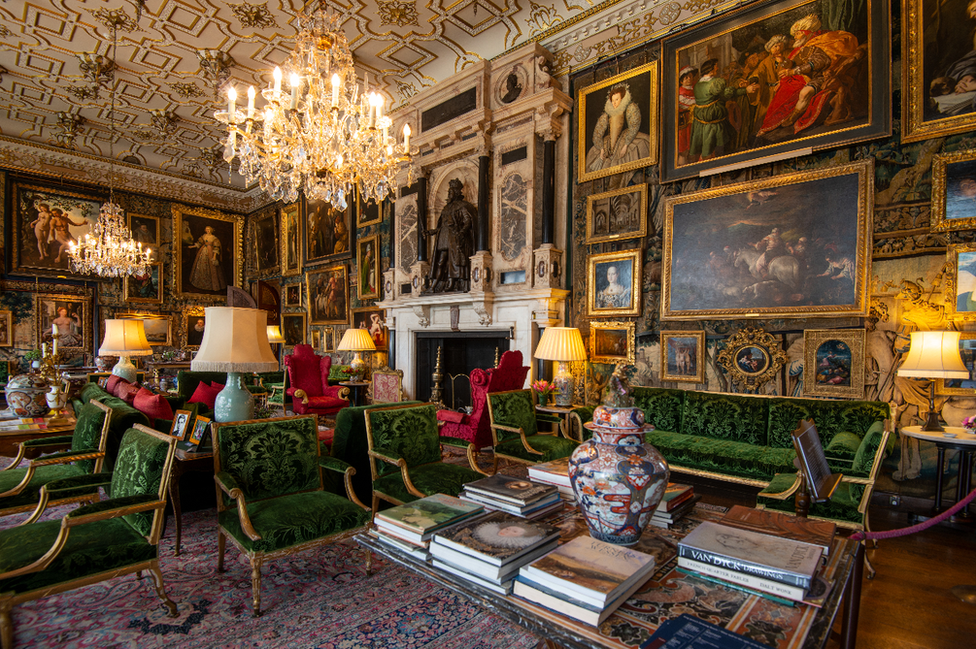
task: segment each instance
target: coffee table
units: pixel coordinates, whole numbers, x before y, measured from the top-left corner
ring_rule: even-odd
[[[671,530],[648,529],[637,548],[657,556],[659,567],[649,581],[599,627],[588,626],[512,595],[506,596],[495,593],[418,560],[366,534],[357,535],[356,541],[370,550],[522,627],[546,640],[549,645],[571,648],[605,647],[615,649],[635,647],[647,639],[665,620],[689,613],[771,645],[818,649],[826,645],[836,614],[843,609],[842,648],[853,649],[855,643],[863,564],[863,544],[844,538],[834,538],[825,573],[834,583],[822,609],[804,605],[790,607],[756,595],[751,595],[677,570],[674,543],[703,520],[717,520],[722,514],[699,507]],[[580,518],[574,506],[568,505],[563,510],[542,519],[561,527],[564,542],[584,531],[575,520]]]
[[[35,418],[41,421],[28,424],[23,423],[18,419],[10,419],[0,422],[0,456],[16,457],[21,442],[40,438],[63,435],[73,432],[76,422],[73,412],[72,414],[55,417]],[[40,455],[40,450],[33,449],[26,452],[25,457],[29,459],[33,459]]]

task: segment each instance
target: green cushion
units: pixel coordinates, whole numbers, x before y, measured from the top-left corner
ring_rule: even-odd
[[[485,477],[465,466],[438,462],[410,468],[409,473],[411,481],[415,487],[428,496],[441,493],[457,497],[465,484]],[[384,475],[373,482],[373,487],[375,491],[385,494],[402,502],[410,502],[418,498],[408,492],[402,480],[402,475],[399,471]]]
[[[133,427],[128,430],[122,440],[112,477],[110,495],[114,498],[125,498],[131,496],[148,495],[159,497],[159,491],[169,452],[168,442]],[[141,534],[148,535],[151,530],[154,511],[129,514],[123,518]]]
[[[846,401],[815,399],[792,399],[778,398],[769,400],[769,444],[778,447],[792,447],[792,434],[801,419],[813,419],[824,447],[829,446],[835,436],[842,432],[851,432],[861,440],[873,425],[890,417],[890,409],[887,403],[868,401]]]
[[[685,396],[681,432],[693,436],[748,443],[754,445],[765,445],[767,424],[767,399],[724,394],[688,391]],[[787,446],[792,449],[792,441]]]
[[[76,422],[71,446],[72,450],[98,449],[100,445],[101,435],[106,412],[95,405],[87,402],[76,415]],[[84,472],[90,472],[94,470],[95,460],[83,460],[76,463]]]
[[[645,387],[633,387],[632,392],[634,399],[634,405],[642,409],[645,416],[645,422],[663,430],[681,430],[681,416],[683,408],[684,396],[685,391],[674,389],[651,388]]]
[[[439,462],[441,458],[435,405],[429,404],[417,407],[368,410],[365,414],[368,420],[372,434],[372,444],[374,449],[387,449],[402,456],[406,461],[409,468],[433,462]],[[376,464],[377,471],[382,475],[400,471],[398,467],[378,460]]]
[[[864,485],[841,482],[835,490],[829,502],[823,503],[812,503],[810,507],[809,516],[824,518],[840,522],[847,522],[857,526],[864,526],[864,515],[857,511],[864,492]],[[795,499],[791,497],[784,500],[778,500],[765,497],[763,493],[776,493],[784,491],[792,485],[795,479],[795,473],[778,475],[757,497],[757,503],[761,504],[770,509],[791,513],[795,511]]]
[[[4,509],[36,505],[39,499],[40,488],[51,481],[83,475],[90,472],[85,470],[77,464],[51,465],[38,467],[27,486],[18,494],[0,498],[0,509]],[[18,468],[0,472],[0,493],[7,491],[20,483],[26,473],[26,469]],[[84,489],[61,495],[66,498],[89,493],[91,489]]]
[[[774,448],[729,440],[718,440],[705,437],[692,436],[667,431],[655,430],[646,434],[645,439],[662,453],[670,464],[682,467],[757,480],[770,480],[778,473],[795,470],[792,463],[795,456],[793,448]]]
[[[521,428],[527,437],[536,435],[538,431],[535,407],[530,390],[519,390],[510,392],[490,393],[487,396],[491,412],[492,422],[497,425]],[[519,438],[518,433],[496,429],[495,433],[499,442]]]
[[[106,571],[157,558],[156,548],[122,519],[111,519],[81,525],[71,530],[64,548],[47,568],[42,571],[21,576],[0,580],[0,593],[23,593],[43,588]],[[58,534],[61,524],[60,519],[0,530],[0,573],[29,564],[45,554],[50,548]]]
[[[843,431],[836,434],[830,442],[824,448],[825,455],[828,459],[852,461],[862,441],[860,437],[854,433],[847,431]]]
[[[853,476],[864,477],[869,477],[876,456],[884,433],[883,422],[877,422],[877,425],[872,427],[859,446],[854,457],[853,462],[848,474]]]
[[[533,449],[542,452],[541,456],[527,452],[519,437],[498,443],[494,448],[494,453],[533,462],[546,462],[570,456],[579,444],[571,440],[551,435],[535,435],[527,438],[528,443]]]
[[[248,503],[247,511],[253,526],[262,538],[254,542],[241,530],[237,508],[225,510],[218,515],[220,526],[249,551],[269,552],[297,545],[363,526],[370,520],[370,513],[337,495],[322,491],[314,491],[302,493],[294,493],[275,498]]]

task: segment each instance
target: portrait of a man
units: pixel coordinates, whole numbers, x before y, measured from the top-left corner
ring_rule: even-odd
[[[186,316],[187,346],[199,347],[202,342],[206,324],[204,315],[196,315],[194,316]]]

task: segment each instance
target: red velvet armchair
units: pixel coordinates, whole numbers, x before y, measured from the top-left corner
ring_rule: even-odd
[[[498,367],[486,370],[480,368],[472,370],[470,377],[473,410],[470,415],[449,410],[441,410],[436,414],[439,421],[444,422],[439,435],[454,437],[473,443],[477,449],[493,445],[487,405],[487,393],[522,389],[530,367],[522,365],[523,359],[521,351],[506,351],[501,356]]]
[[[340,386],[329,386],[328,379],[332,361],[331,357],[315,354],[311,346],[306,344],[295,345],[293,354],[285,356],[284,360],[288,375],[288,387],[285,393],[292,398],[292,409],[296,415],[313,414],[334,418],[341,409],[349,405],[347,388]]]

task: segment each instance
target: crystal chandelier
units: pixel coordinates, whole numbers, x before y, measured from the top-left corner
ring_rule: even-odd
[[[351,52],[337,16],[320,8],[310,15],[299,15],[300,31],[296,38],[296,47],[284,65],[290,84],[290,93],[281,90],[282,72],[276,66],[271,87],[260,91],[267,103],[262,111],[255,111],[255,88],[249,88],[247,110],[236,109],[237,94],[233,86],[228,88],[228,110],[215,112],[215,118],[227,125],[228,135],[223,158],[230,164],[235,156],[239,158],[239,171],[248,183],[257,181],[261,189],[277,200],[293,202],[301,189],[308,199],[324,200],[341,209],[346,208],[348,195],[357,183],[363,200],[381,201],[395,185],[395,177],[402,165],[409,162],[409,125],[404,125],[402,142],[397,142],[388,134],[393,121],[383,114],[383,98],[377,93],[368,92],[365,83],[360,94]]]
[[[142,244],[134,240],[125,220],[125,214],[122,208],[114,202],[114,187],[115,91],[115,82],[113,77],[111,95],[110,134],[109,200],[101,206],[97,220],[80,242],[72,242],[68,248],[69,266],[72,271],[83,274],[94,274],[102,277],[111,278],[148,273],[152,249],[142,249]],[[126,17],[122,14],[111,20],[113,34],[112,55],[114,61],[118,27]]]

